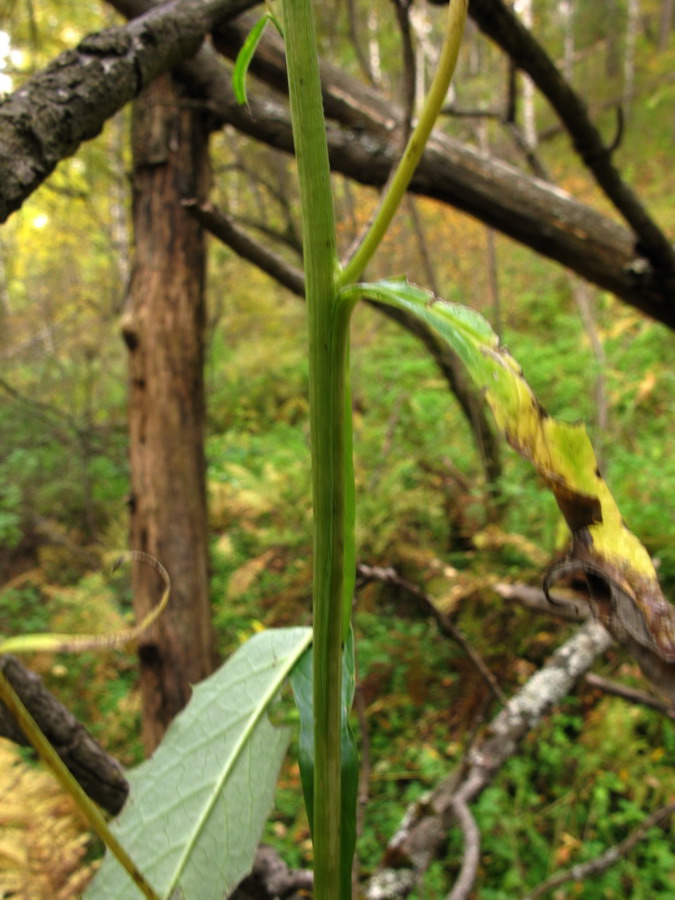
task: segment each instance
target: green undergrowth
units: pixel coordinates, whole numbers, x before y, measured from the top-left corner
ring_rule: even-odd
[[[675,733],[669,720],[649,710],[631,706],[583,686],[528,735],[522,747],[472,807],[483,837],[478,896],[499,900],[518,897],[557,870],[590,859],[622,840],[653,809],[668,802],[675,789]],[[468,734],[481,715],[491,718],[497,709],[481,680],[456,645],[439,635],[434,623],[416,611],[396,612],[397,599],[381,589],[367,600],[373,611],[357,610],[355,621],[361,714],[353,714],[354,725],[368,768],[368,803],[358,844],[362,878],[366,880],[380,861],[383,847],[400,823],[407,807],[461,764]],[[462,611],[463,629],[508,690],[515,690],[569,632],[544,617],[534,617],[512,608],[496,612],[486,597],[474,598],[475,610]],[[667,897],[675,864],[669,828],[655,827],[628,857],[602,876],[584,883],[583,892],[571,882],[560,896],[612,900],[622,897]],[[309,832],[299,793],[299,775],[291,753],[282,773],[277,800],[264,837],[294,866],[311,863]],[[462,850],[461,836],[452,830],[442,859],[433,864],[417,897],[443,897],[458,873]],[[639,685],[636,667],[614,650],[602,667],[602,671]],[[514,655],[490,653],[488,644],[508,632]]]
[[[497,580],[538,582],[548,559],[564,550],[566,538],[554,500],[529,465],[501,446],[503,519],[486,539],[486,488],[471,432],[438,369],[413,338],[369,308],[355,317],[352,368],[358,555],[366,564],[392,567],[426,591],[453,616],[509,694],[516,690],[570,632],[552,620],[507,605],[488,588]],[[255,273],[242,279],[214,315],[208,343],[208,486],[210,506],[212,599],[220,652],[224,657],[260,628],[310,623],[310,555],[309,448],[304,307]],[[120,348],[111,353],[110,372],[101,370],[84,346],[61,382],[28,367],[8,374],[24,394],[38,400],[49,383],[48,411],[14,400],[0,406],[0,427],[8,437],[0,457],[0,564],[6,585],[0,588],[0,631],[85,630],[84,622],[127,621],[130,610],[128,571],[110,578],[104,556],[126,541],[125,496],[128,491]],[[657,558],[666,596],[675,597],[675,497],[673,334],[598,291],[592,297],[596,327],[605,352],[604,364],[595,357],[566,277],[559,269],[498,237],[504,339],[544,406],[556,417],[586,420],[602,454],[603,471],[627,522]],[[479,893],[482,900],[518,897],[554,870],[590,858],[625,835],[642,817],[672,796],[675,742],[670,721],[583,688],[539,727],[474,807],[484,840]],[[364,877],[372,871],[406,807],[459,763],[476,718],[497,712],[484,684],[460,649],[441,636],[413,596],[401,589],[371,584],[358,591],[356,618],[358,674],[368,737],[354,718],[362,749],[369,746],[370,796],[358,852]],[[30,660],[49,685],[126,765],[140,759],[139,704],[134,656],[119,653]],[[623,862],[579,891],[570,884],[561,896],[596,899],[669,897],[675,866],[668,833],[656,828]],[[309,832],[301,804],[297,766],[287,762],[266,836],[294,866],[310,862]],[[433,865],[425,881],[426,898],[445,897],[461,851],[458,835],[451,833],[445,858]],[[72,385],[89,377],[96,385],[96,415],[81,398],[70,421],[63,418]],[[643,683],[625,656],[613,649],[602,666],[603,673]],[[212,279],[237,277],[241,265],[221,248],[214,250]],[[595,384],[603,374],[609,427],[597,433]],[[468,249],[459,274],[481,270],[482,258]],[[453,300],[476,302],[476,296],[454,285]]]
[[[353,352],[353,381],[359,558],[367,564],[391,566],[430,593],[455,619],[509,693],[516,690],[570,632],[553,621],[507,605],[489,590],[490,580],[537,581],[547,559],[565,545],[555,504],[526,463],[502,447],[504,515],[494,543],[479,539],[486,526],[485,486],[471,434],[440,373],[409,336],[370,309],[359,312]],[[303,311],[294,298],[276,302],[278,353],[261,346],[251,323],[234,308],[229,314],[241,330],[241,343],[227,345],[214,335],[209,368],[213,389],[207,445],[213,607],[221,654],[226,655],[257,630],[274,625],[310,623],[310,522],[306,369],[293,328]],[[672,770],[675,743],[669,721],[584,689],[537,729],[474,808],[485,839],[480,876],[480,898],[512,898],[560,867],[589,858],[616,841],[675,791]],[[459,763],[476,718],[497,712],[484,684],[461,650],[441,635],[413,597],[401,589],[372,584],[358,591],[356,619],[357,656],[367,740],[355,718],[361,746],[369,746],[369,801],[358,851],[364,877],[373,869],[406,807]],[[667,591],[675,587],[674,525],[675,465],[669,440],[674,408],[671,335],[601,295],[596,298],[597,324],[605,346],[609,428],[603,442],[605,473],[628,522],[661,561],[660,573]],[[547,292],[524,291],[517,307],[504,307],[504,338],[549,412],[572,419],[582,415],[593,425],[596,365],[566,283],[557,277]],[[85,617],[106,610],[120,621],[129,615],[128,573],[93,576],[71,545],[83,546],[81,529],[64,503],[58,548],[42,544],[34,560],[37,576],[0,592],[0,631],[83,628]],[[85,656],[36,661],[51,686],[126,764],[140,758],[138,694],[133,656]],[[655,829],[625,861],[583,889],[589,899],[669,896],[663,884],[675,865],[664,830]],[[292,865],[308,864],[312,850],[294,762],[283,769],[276,806],[265,835]],[[100,513],[100,544],[112,546],[123,540],[124,472],[115,441],[90,471],[92,496],[109,496]],[[456,873],[461,844],[453,832],[445,856],[428,872],[425,897],[441,897]],[[635,669],[620,652],[609,653],[604,674],[635,677]],[[32,494],[41,501],[68,485],[40,480]],[[26,449],[36,471],[57,447]],[[22,512],[10,489],[2,495],[3,510]],[[564,896],[579,896],[571,885]]]
[[[593,698],[587,690],[578,698],[571,698],[535,732],[529,735],[521,753],[508,763],[493,786],[487,788],[473,809],[483,837],[480,896],[494,900],[522,895],[559,869],[589,860],[623,840],[644,818],[645,810],[668,803],[675,785],[673,771],[675,744],[671,723],[648,710],[629,708],[620,700]],[[570,881],[561,896],[608,900],[629,897],[668,897],[675,865],[670,828],[653,827],[644,841],[604,875],[583,881],[583,886]],[[447,860],[457,859],[462,849],[458,833],[450,835]],[[458,872],[456,861],[445,870],[445,878]]]

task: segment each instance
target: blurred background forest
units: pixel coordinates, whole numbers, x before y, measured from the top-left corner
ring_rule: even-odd
[[[570,624],[503,598],[505,584],[539,585],[542,571],[565,547],[565,530],[553,499],[529,466],[501,444],[490,484],[470,426],[435,362],[414,336],[365,305],[354,315],[352,360],[359,561],[366,566],[393,567],[400,579],[364,580],[357,594],[358,726],[368,765],[369,798],[358,849],[364,876],[373,869],[406,807],[460,761],[470,734],[497,709],[488,688],[460,646],[441,634],[410,583],[453,619],[508,693],[520,687],[570,632]],[[132,268],[130,109],[125,108],[32,194],[0,231],[0,634],[116,628],[132,616],[128,571],[109,574],[109,565],[128,542],[130,493],[127,412],[128,354],[119,329]],[[666,597],[675,595],[674,335],[668,327],[446,204],[417,196],[405,204],[369,276],[404,274],[446,298],[483,311],[520,364],[541,403],[557,418],[586,420],[605,476],[628,524],[655,557]],[[303,302],[213,237],[208,250],[205,381],[210,593],[219,654],[224,657],[254,630],[310,622],[310,501],[305,313]],[[675,795],[675,736],[670,718],[583,684],[528,740],[474,807],[484,839],[479,898],[520,898],[557,868],[593,857]],[[674,4],[661,0],[532,0],[532,30],[584,98],[603,134],[615,133],[617,105],[626,119],[614,161],[668,235],[675,236],[675,78]],[[470,146],[546,178],[604,214],[615,215],[572,149],[549,106],[517,75],[517,127],[506,127],[500,116],[457,113],[503,109],[510,79],[504,55],[470,23],[442,130]],[[30,786],[38,770],[21,769],[24,793],[8,791],[18,776],[15,748],[1,743],[0,897],[75,897],[93,854],[56,791]],[[289,263],[299,265],[300,229],[292,160],[228,127],[211,136],[212,201]],[[142,759],[137,662],[133,652],[33,658],[30,665],[125,766]],[[329,0],[318,7],[324,57],[401,101],[408,85],[396,4],[388,0]],[[7,94],[84,36],[121,20],[104,2],[5,1],[0,34],[0,91]],[[593,899],[673,897],[675,861],[670,829],[662,825],[604,875],[550,895]],[[297,767],[288,763],[266,837],[293,866],[310,863],[309,831],[301,807]],[[429,83],[445,10],[418,0],[408,10],[420,92]],[[341,250],[345,251],[372,214],[378,193],[337,174],[334,181]],[[459,840],[451,836],[445,857],[432,865],[418,897],[439,898],[458,866]],[[614,646],[596,668],[600,674],[645,688],[635,662]],[[54,841],[64,848],[56,865]]]

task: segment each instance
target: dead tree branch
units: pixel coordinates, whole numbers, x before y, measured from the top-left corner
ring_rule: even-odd
[[[542,254],[552,258],[671,327],[675,327],[675,308],[669,283],[662,277],[666,270],[657,271],[633,233],[597,211],[577,201],[564,192],[501,161],[491,159],[435,130],[411,184],[410,190],[453,205]],[[388,177],[395,155],[391,137],[402,117],[401,107],[324,61],[321,67],[325,111],[340,127],[328,126],[329,150],[332,168],[362,183],[381,187]],[[290,130],[286,127],[287,113],[269,98],[258,107],[252,102],[249,110],[232,109],[225,84],[216,93],[222,119],[250,135],[290,152]],[[250,69],[279,92],[285,92],[286,83],[282,44],[269,32],[260,44]],[[244,16],[218,31],[215,38],[218,49],[232,57],[238,51],[250,27],[250,18]],[[479,4],[492,8],[492,0],[480,0]]]
[[[201,204],[195,199],[184,200],[184,206],[204,228],[246,260],[251,262],[297,296],[304,297],[304,276],[302,271],[293,266],[281,257],[253,238],[229,216],[210,204]]]
[[[0,111],[0,220],[4,220],[51,172],[59,160],[74,152],[81,142],[98,134],[107,119],[140,91],[153,77],[190,57],[176,69],[220,124],[228,123],[244,133],[291,153],[292,139],[288,108],[271,97],[250,91],[248,108],[237,105],[228,72],[208,46],[194,52],[208,28],[252,4],[252,0],[176,0],[156,7],[128,25],[107,30],[86,39],[77,50],[68,51],[5,100]],[[675,306],[667,279],[650,262],[643,247],[636,249],[634,234],[599,212],[499,161],[492,160],[435,131],[411,185],[411,190],[452,205],[568,267],[669,326],[675,328]],[[391,136],[402,116],[399,107],[331,65],[322,64],[326,113],[336,122],[327,129],[332,168],[365,184],[381,187],[386,181],[395,157]],[[284,54],[273,47],[274,40],[267,34],[253,61],[256,73],[285,90]],[[234,51],[247,31],[245,21],[236,28],[213,33],[220,46],[226,34]],[[146,11],[149,0],[115,0],[115,6],[128,15]]]
[[[612,146],[605,144],[599,131],[590,119],[585,104],[530,32],[502,0],[470,0],[470,14],[481,30],[500,46],[522,71],[526,72],[553,107],[564,124],[573,142],[575,150],[594,176],[601,189],[633,229],[642,253],[648,258],[655,270],[671,284],[675,279],[675,251],[667,237],[649,214],[612,162]]]
[[[451,801],[451,806],[453,814],[462,831],[464,839],[464,849],[460,873],[451,891],[447,896],[446,900],[467,900],[473,888],[477,877],[480,860],[480,854],[481,840],[480,831],[466,801],[466,795],[471,792],[466,782],[463,790],[458,791]]]
[[[585,677],[585,682],[591,687],[596,688],[606,693],[643,706],[656,710],[671,719],[675,720],[675,706],[664,702],[646,691],[640,690],[600,676],[589,672]]]
[[[144,16],[124,26],[116,26],[86,37],[76,49],[63,52],[46,69],[29,79],[0,105],[0,222],[5,220],[53,170],[60,160],[72,154],[82,142],[97,136],[106,121],[159,75],[195,53],[215,22],[235,16],[254,5],[252,0],[176,0],[151,10]]]
[[[362,584],[371,581],[376,581],[401,587],[416,598],[427,612],[433,617],[441,633],[455,641],[467,655],[495,697],[502,705],[506,705],[508,701],[497,680],[480,656],[463,634],[454,624],[449,617],[438,609],[429,595],[416,585],[403,578],[391,567],[386,568],[369,566],[358,562],[357,567],[357,576]]]
[[[3,654],[0,658],[0,668],[43,732],[71,772],[89,796],[108,812],[115,814],[120,811],[128,795],[129,787],[120,764],[104,750],[75,718],[44,686],[39,676],[27,669],[13,656]],[[0,735],[22,746],[29,746],[29,742],[5,706],[0,701]]]
[[[494,591],[503,599],[516,601],[527,608],[534,611],[570,621],[581,622],[588,618],[587,606],[559,601],[552,603],[546,598],[542,589],[522,583],[498,583],[493,586]]]
[[[282,897],[289,899],[307,897],[307,892],[313,889],[313,872],[305,870],[290,869],[283,861],[274,848],[261,844],[257,850],[252,873],[244,879],[231,896],[230,900],[277,900]]]
[[[533,675],[519,692],[515,694],[488,727],[484,736],[470,752],[467,772],[457,771],[451,773],[431,794],[409,807],[399,828],[390,841],[384,854],[380,871],[369,881],[366,893],[367,900],[402,900],[410,894],[417,873],[424,872],[438,852],[455,817],[453,801],[459,794],[467,804],[474,800],[493,780],[506,762],[516,753],[522,739],[541,722],[542,718],[572,690],[579,679],[589,670],[596,658],[610,646],[611,638],[602,625],[589,621],[561,646],[545,666]]]

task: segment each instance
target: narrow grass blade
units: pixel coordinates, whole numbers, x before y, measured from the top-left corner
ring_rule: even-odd
[[[238,103],[242,105],[247,104],[246,81],[249,67],[267,24],[271,19],[270,13],[265,13],[253,27],[247,36],[237,56],[233,70],[232,81],[234,92]]]

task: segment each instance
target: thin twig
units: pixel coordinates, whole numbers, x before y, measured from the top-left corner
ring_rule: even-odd
[[[433,262],[431,256],[423,224],[419,215],[416,200],[412,194],[406,194],[406,206],[410,218],[425,276],[425,283],[434,294],[438,295],[440,292]]]
[[[463,649],[482,677],[495,697],[502,705],[506,705],[508,701],[497,680],[480,656],[467,639],[447,615],[438,610],[430,596],[423,591],[416,585],[403,578],[391,567],[374,567],[359,563],[357,567],[357,574],[362,581],[378,581],[401,587],[417,598],[435,620],[440,631],[453,640]]]
[[[403,65],[404,69],[403,76],[402,104],[404,112],[401,134],[399,138],[401,142],[400,152],[402,152],[411,134],[415,103],[417,74],[416,63],[410,19],[410,0],[392,0],[395,9],[402,42]]]
[[[354,49],[356,59],[360,68],[368,83],[375,88],[376,82],[368,57],[360,44],[359,35],[356,25],[357,21],[357,15],[355,7],[355,0],[346,0],[348,19],[348,35]]]
[[[675,812],[675,802],[662,807],[650,815],[638,826],[620,843],[608,849],[593,859],[557,873],[539,885],[527,896],[524,900],[536,900],[555,888],[569,881],[580,883],[589,877],[596,876],[604,872],[628,854],[652,827],[662,824]]]
[[[457,793],[451,800],[452,811],[462,831],[464,840],[464,851],[459,875],[451,891],[447,896],[446,900],[466,900],[473,888],[477,877],[480,858],[481,837],[479,829],[465,799],[472,792],[465,782],[464,788]]]
[[[602,677],[593,673],[588,673],[585,677],[586,683],[591,687],[597,688],[606,693],[655,710],[663,714],[669,718],[675,720],[675,706],[664,702],[645,691],[634,688]]]
[[[304,278],[302,272],[288,263],[279,256],[254,239],[230,217],[210,204],[200,204],[195,198],[183,202],[184,207],[210,232],[225,244],[229,246],[239,255],[252,262],[284,286],[297,295],[304,296]]]
[[[541,588],[536,587],[522,583],[498,583],[493,586],[493,590],[503,599],[516,601],[523,606],[536,612],[575,622],[580,622],[588,619],[588,613],[585,605],[577,605],[571,602],[559,601],[552,603],[546,598]]]

